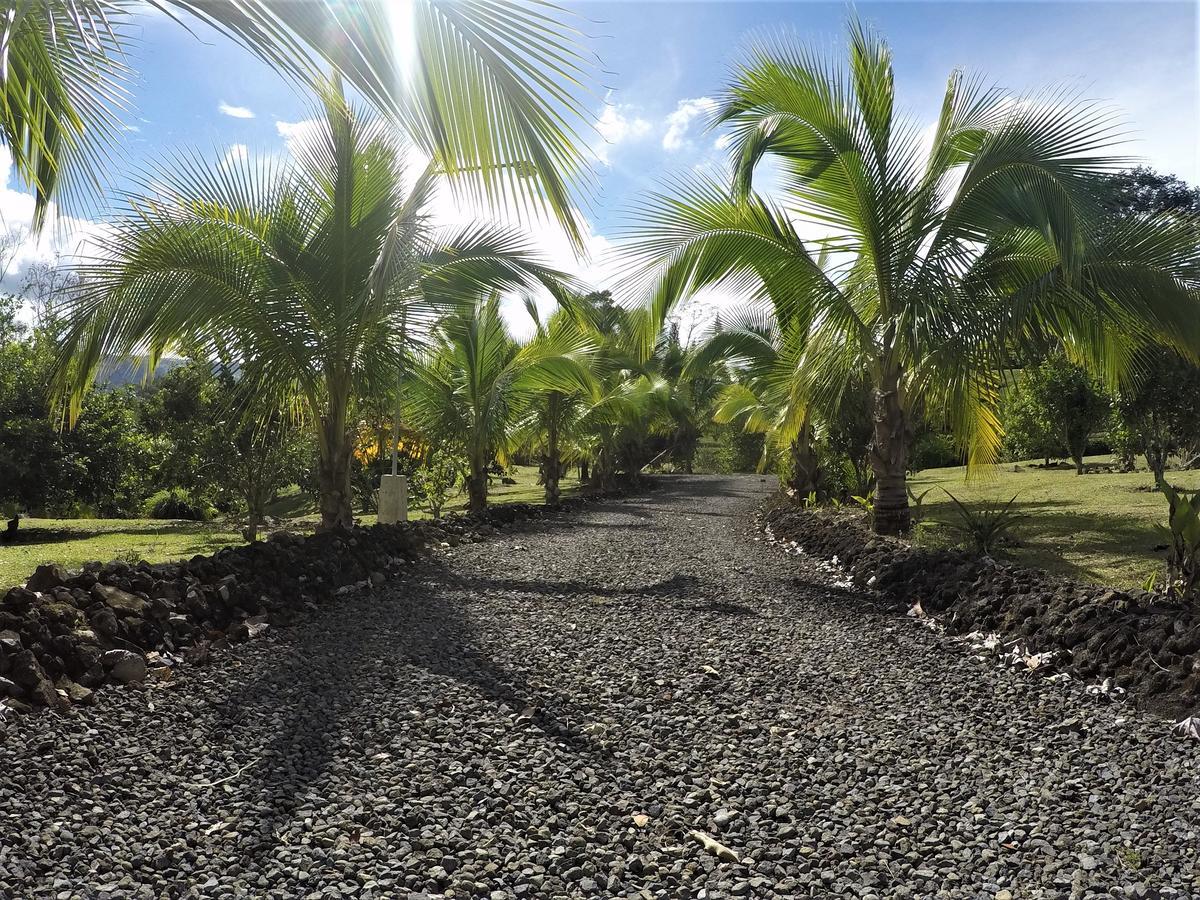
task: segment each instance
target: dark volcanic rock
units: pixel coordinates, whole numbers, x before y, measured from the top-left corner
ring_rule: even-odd
[[[46,592],[65,585],[70,577],[62,566],[55,564],[39,565],[25,586],[29,590],[39,592]]]
[[[503,535],[407,567],[408,576],[315,608],[305,618],[135,690],[102,691],[94,706],[50,716],[8,716],[0,753],[0,898],[441,898],[499,900],[918,898],[1185,898],[1197,896],[1197,743],[1174,737],[1163,722],[1087,692],[1081,683],[1013,675],[964,651],[964,643],[903,619],[865,590],[830,586],[829,567],[757,541],[751,512],[772,486],[756,478],[673,479],[649,498],[595,505],[577,516],[532,519],[506,526]],[[701,831],[737,858],[726,862],[688,834]]]
[[[198,640],[213,640],[218,648],[262,633],[261,622],[289,623],[312,613],[318,605],[361,589],[379,589],[432,548],[494,532],[504,525],[539,517],[543,508],[529,504],[509,504],[482,513],[450,516],[436,523],[420,522],[355,529],[301,537],[279,532],[267,542],[224,549],[211,557],[197,556],[184,563],[130,565],[122,560],[87,564],[74,576],[55,564],[40,566],[25,586],[8,590],[0,607],[0,676],[8,669],[4,654],[32,648],[48,679],[67,674],[85,688],[96,688],[108,678],[122,684],[142,682],[146,676],[144,664],[129,662],[105,667],[99,664],[100,652],[131,653],[131,648],[174,654]],[[23,688],[34,704],[60,706],[71,699],[71,690],[53,691],[53,682],[36,682]],[[578,508],[585,500],[572,500],[564,509]],[[209,643],[195,658],[207,658]]]
[[[1141,591],[1123,591],[1061,579],[1047,573],[957,551],[927,549],[870,534],[861,516],[851,511],[804,510],[789,502],[774,502],[762,519],[773,538],[796,544],[802,552],[837,564],[857,586],[870,588],[900,611],[919,603],[923,614],[937,614],[950,633],[995,632],[1027,640],[1036,649],[1061,651],[1074,673],[1093,680],[1112,678],[1120,687],[1152,700],[1157,708],[1185,711],[1200,705],[1200,608]]]

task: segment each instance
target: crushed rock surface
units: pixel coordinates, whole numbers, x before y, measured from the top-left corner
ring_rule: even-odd
[[[1167,722],[1088,694],[1083,685],[1015,675],[976,658],[967,645],[882,609],[869,597],[837,587],[827,567],[759,541],[750,516],[775,485],[756,476],[666,478],[656,492],[513,528],[487,542],[463,546],[376,591],[329,606],[315,621],[269,635],[146,689],[107,688],[92,709],[9,718],[0,727],[0,898],[529,898],[1051,898],[1200,896],[1200,743],[1173,736]]]

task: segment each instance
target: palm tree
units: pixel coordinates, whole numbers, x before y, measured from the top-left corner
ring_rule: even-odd
[[[296,144],[292,163],[250,160],[209,166],[191,154],[149,175],[108,230],[95,257],[81,269],[83,288],[69,305],[55,388],[74,412],[102,362],[138,351],[148,353],[150,371],[164,352],[181,341],[202,348],[211,360],[230,354],[238,378],[253,394],[297,407],[316,430],[322,527],[351,526],[350,463],[358,426],[356,403],[399,380],[405,348],[440,316],[480,290],[523,290],[542,285],[557,292],[560,275],[537,262],[523,238],[508,230],[473,227],[447,236],[431,228],[427,209],[436,178],[431,168],[420,174],[411,190],[405,189],[404,149],[389,120],[348,105],[337,86],[329,87],[318,123]]]
[[[703,286],[724,281],[792,309],[798,318],[813,323],[801,376],[809,399],[827,406],[856,370],[869,374],[874,432],[869,458],[876,478],[875,527],[882,533],[902,533],[909,527],[906,469],[914,410],[944,415],[973,466],[996,460],[1001,434],[996,408],[1003,357],[1015,347],[1059,342],[1114,382],[1129,370],[1136,346],[1160,340],[1193,357],[1200,348],[1200,262],[1193,224],[1157,215],[1118,219],[1105,211],[1105,174],[1116,160],[1106,154],[1115,132],[1105,111],[1062,92],[1017,99],[954,72],[926,152],[922,130],[895,110],[891,53],[880,37],[851,21],[849,67],[786,42],[757,46],[735,71],[714,119],[731,127],[732,187],[697,176],[649,199],[632,234],[631,255],[654,273],[654,304],[665,308]],[[783,188],[777,204],[754,194],[753,178],[766,157],[778,160]],[[824,240],[803,241],[794,220],[804,220],[829,232]]]
[[[538,455],[546,506],[557,506],[561,499],[561,479],[570,463],[583,459],[580,442],[582,418],[600,388],[591,371],[592,356],[585,360],[581,356],[577,382],[573,390],[552,389],[544,391],[533,398],[526,413],[516,427],[513,438],[518,445]],[[597,342],[582,320],[572,309],[560,306],[544,320],[535,304],[530,298],[526,303],[526,309],[535,325],[534,342],[548,348],[563,346],[585,346],[595,351]]]
[[[650,445],[652,438],[666,438],[673,433],[681,411],[670,382],[661,372],[667,309],[649,305],[626,307],[614,303],[607,290],[571,300],[567,306],[579,326],[597,347],[591,370],[597,387],[576,421],[590,467],[591,481],[600,488],[610,488],[620,472],[633,476],[651,461]]]
[[[815,445],[814,423],[817,413],[803,391],[803,382],[798,378],[808,337],[808,324],[780,317],[776,311],[747,306],[726,314],[712,333],[696,350],[689,364],[690,369],[706,369],[718,360],[730,360],[739,367],[739,377],[720,390],[713,414],[714,422],[738,425],[746,432],[764,434],[763,454],[758,468],[763,471],[773,455],[788,454],[791,473],[789,486],[798,496],[807,497],[821,490],[820,468]]]
[[[151,6],[174,18],[199,20],[239,43],[283,75],[309,85],[320,84],[324,67],[330,67],[397,122],[401,130],[450,177],[464,181],[480,196],[496,203],[521,197],[554,214],[578,243],[580,232],[571,193],[585,167],[576,125],[585,114],[580,92],[593,67],[576,46],[578,31],[563,24],[559,8],[547,3],[520,4],[503,0],[415,0],[407,4],[378,0],[215,0],[148,0]],[[51,199],[76,203],[80,194],[93,193],[120,134],[120,114],[128,102],[128,51],[135,42],[137,4],[129,0],[10,0],[0,23],[0,139],[12,153],[15,171],[36,193],[35,223],[40,227]]]
[[[477,513],[487,507],[488,470],[497,458],[507,456],[518,420],[540,396],[556,393],[569,395],[589,386],[587,362],[593,348],[585,336],[572,330],[539,337],[522,346],[510,334],[501,315],[497,294],[480,295],[471,308],[452,313],[440,322],[436,330],[436,344],[405,381],[406,420],[429,436],[461,443],[468,463],[467,486],[470,510]]]

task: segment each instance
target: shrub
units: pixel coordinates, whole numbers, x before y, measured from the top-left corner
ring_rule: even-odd
[[[957,519],[942,523],[972,543],[976,551],[983,555],[989,555],[1009,536],[1017,523],[1029,515],[1017,511],[1012,508],[1017,498],[1015,494],[1006,504],[985,503],[975,510],[968,508],[946,490],[945,492],[955,506]]]
[[[197,521],[208,521],[215,517],[216,511],[210,504],[179,487],[157,491],[148,497],[143,504],[143,513],[147,518],[164,519],[181,519]]]
[[[1005,458],[1013,461],[1033,459],[1043,459],[1047,464],[1062,453],[1061,443],[1043,405],[1037,402],[1030,391],[1014,387],[1003,395],[1000,412],[1004,433],[1003,450]]]
[[[726,424],[718,424],[710,427],[706,434],[707,440],[702,440],[697,449],[694,461],[694,470],[701,473],[720,474],[756,472],[763,454],[764,435],[760,433],[746,433],[742,429]]]
[[[462,490],[467,464],[464,458],[443,447],[432,452],[426,463],[415,470],[412,480],[412,492],[414,499],[425,502],[432,517],[438,518],[446,502],[453,496]]]
[[[961,451],[956,445],[952,436],[941,432],[928,431],[914,438],[909,457],[909,466],[912,471],[934,468],[943,468],[962,465],[964,460]]]
[[[1200,493],[1193,493],[1190,497],[1162,480],[1159,484],[1159,489],[1167,498],[1169,505],[1168,528],[1171,542],[1169,548],[1167,562],[1167,592],[1171,595],[1189,599],[1195,596],[1200,580]]]
[[[1070,361],[1063,354],[1053,354],[1037,365],[1024,369],[1013,402],[1037,423],[1036,432],[1042,440],[1047,430],[1075,464],[1077,473],[1084,472],[1083,459],[1093,435],[1105,428],[1111,417],[1111,400],[1087,371]]]

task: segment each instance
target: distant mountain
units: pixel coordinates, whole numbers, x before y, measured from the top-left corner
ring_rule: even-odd
[[[147,380],[146,373],[147,357],[143,355],[132,359],[124,359],[112,364],[106,364],[102,366],[96,380],[97,385],[104,387],[117,388],[129,385],[139,386],[159,379],[174,368],[187,362],[183,357],[165,357],[160,360],[152,375]]]

